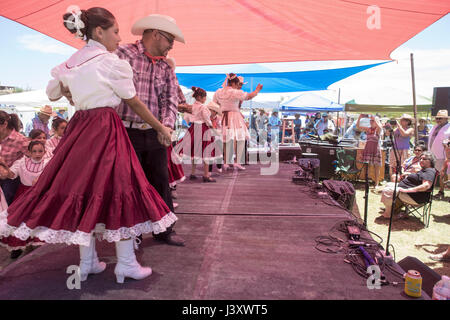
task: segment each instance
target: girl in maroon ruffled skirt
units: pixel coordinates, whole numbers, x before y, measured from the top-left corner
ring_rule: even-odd
[[[177,220],[156,191],[148,182],[121,120],[114,109],[123,100],[145,121],[157,131],[164,145],[170,140],[171,130],[160,123],[137,97],[133,82],[133,71],[128,62],[120,59],[114,54],[120,40],[117,24],[113,15],[104,8],[92,8],[86,11],[73,10],[63,16],[65,28],[87,40],[87,44],[63,63],[52,70],[53,79],[48,84],[47,91],[50,101],[59,100],[67,87],[77,111],[68,123],[64,136],[54,151],[54,155],[45,168],[36,184],[20,196],[7,210],[0,213],[0,236],[12,235],[23,240],[33,237],[48,243],[60,243],[80,245],[80,270],[81,280],[85,280],[89,274],[102,272],[106,267],[105,263],[99,261],[95,248],[94,232],[101,239],[115,243],[118,261],[115,270],[117,282],[122,283],[125,277],[141,279],[151,275],[151,269],[140,266],[136,259],[133,238],[145,233],[162,233]]]

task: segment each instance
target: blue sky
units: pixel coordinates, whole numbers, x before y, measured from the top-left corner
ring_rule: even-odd
[[[410,75],[409,53],[414,53],[415,58],[417,89],[418,95],[429,98],[432,96],[432,88],[436,86],[450,86],[450,13],[402,45],[391,54],[391,58],[398,59],[398,63],[392,63],[368,70],[332,85],[326,94],[334,101],[339,88],[344,100],[356,98],[357,93],[370,89],[366,95],[356,100],[360,103],[365,103],[364,99],[368,99],[370,95],[377,99],[381,99],[380,94],[392,90],[398,94],[404,94],[406,98],[411,90]],[[50,77],[50,69],[65,60],[76,50],[68,46],[12,21],[0,16],[0,37],[2,41],[2,50],[0,50],[0,84],[33,89],[44,89]],[[317,68],[332,68],[369,63],[373,61],[331,61],[329,62],[306,62],[273,64],[262,64],[262,66],[277,71],[293,71]],[[223,67],[216,67],[209,66],[200,68],[180,67],[177,71],[191,72],[196,70],[210,72],[222,72]],[[277,96],[273,95],[262,99],[277,100]],[[385,93],[386,99],[392,98],[392,93]],[[283,98],[291,98],[288,94]]]

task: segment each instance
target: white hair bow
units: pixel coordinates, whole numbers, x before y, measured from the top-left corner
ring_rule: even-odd
[[[69,20],[64,20],[68,25],[67,27],[71,30],[76,29],[76,37],[82,39],[85,37],[81,31],[81,29],[85,28],[85,24],[84,23],[81,19],[81,13],[82,13],[79,7],[75,5],[72,5],[67,8],[67,12],[72,14],[73,15],[67,19]]]
[[[230,76],[230,74],[226,74],[226,77],[222,85],[222,87],[226,88],[225,87],[227,86],[227,82],[228,80],[232,80],[232,79],[236,78],[236,75]]]

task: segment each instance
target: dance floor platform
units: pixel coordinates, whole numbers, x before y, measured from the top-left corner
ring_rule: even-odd
[[[316,235],[326,235],[330,228],[338,222],[349,218],[349,212],[312,197],[305,187],[291,182],[294,166],[289,164],[281,164],[277,175],[262,176],[258,165],[247,166],[247,170],[242,172],[232,171],[222,174],[214,173],[217,183],[202,183],[200,167],[197,180],[188,180],[178,186],[178,207],[176,211],[179,218],[175,228],[178,234],[186,240],[186,247],[169,246],[155,241],[147,234],[137,253],[138,259],[143,265],[151,266],[154,272],[149,278],[139,281],[127,279],[124,284],[116,284],[113,271],[116,258],[113,244],[97,241],[97,249],[101,260],[107,263],[106,271],[98,275],[90,275],[87,281],[81,283],[81,289],[68,290],[66,267],[79,263],[78,246],[46,245],[35,250],[2,270],[0,274],[0,299],[80,299],[84,300],[111,299],[220,299],[241,300],[266,299],[409,299],[402,293],[403,286],[384,286],[380,289],[368,290],[365,279],[357,275],[350,265],[343,261],[344,255],[322,253],[314,248]],[[185,172],[188,177],[191,169],[186,167]]]

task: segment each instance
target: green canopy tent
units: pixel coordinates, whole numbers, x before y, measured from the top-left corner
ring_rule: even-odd
[[[406,113],[413,114],[413,105],[387,105],[365,104],[360,104],[346,103],[345,106],[345,112],[366,113]],[[428,104],[430,105],[417,105],[417,109],[418,113],[429,113],[434,105]]]

